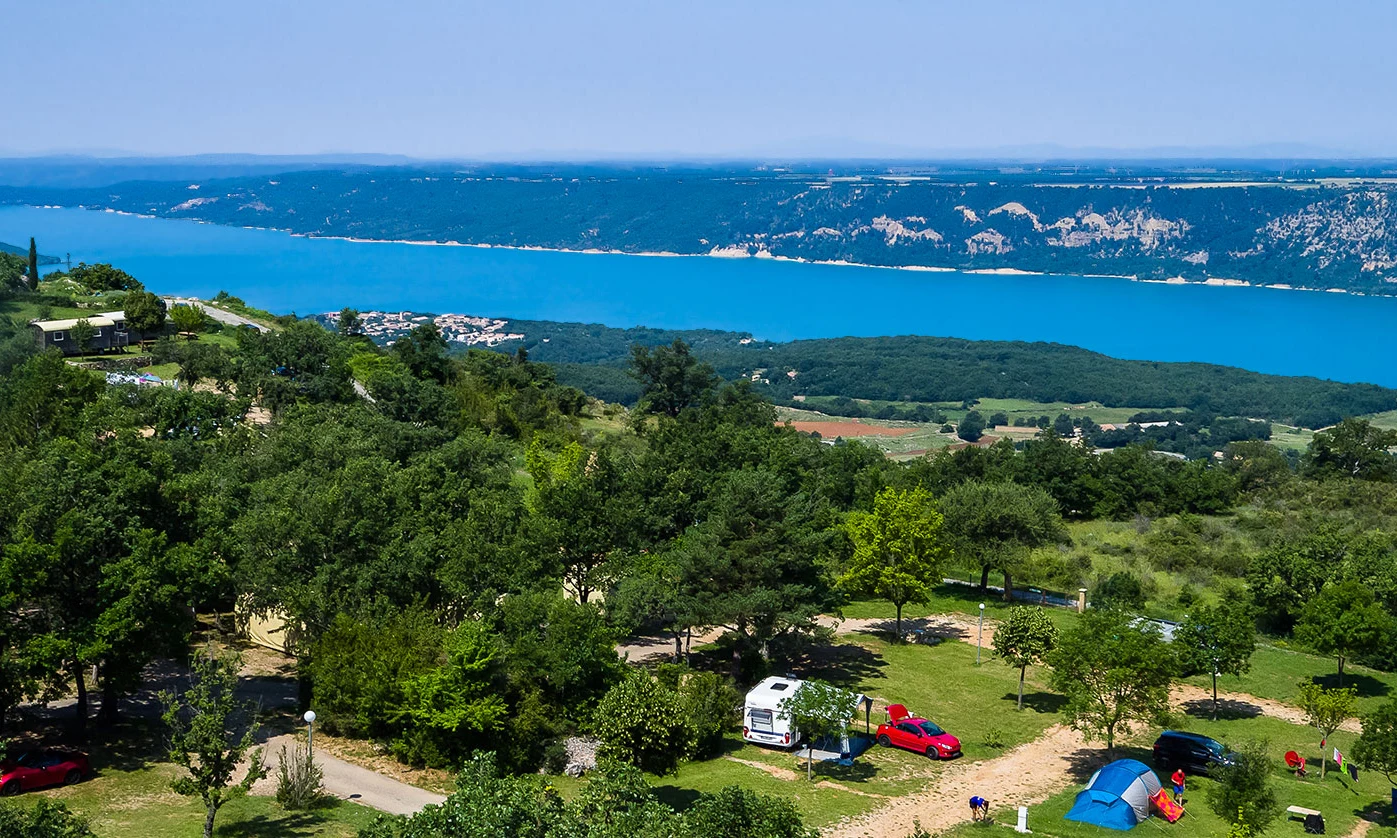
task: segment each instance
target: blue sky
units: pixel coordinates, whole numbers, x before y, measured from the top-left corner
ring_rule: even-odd
[[[1338,153],[1397,156],[1397,2],[1071,2],[955,2],[608,2],[426,2],[137,0],[127,3],[45,0],[6,4],[8,129],[0,137],[0,153],[100,150],[159,154],[377,152],[429,157],[754,156],[889,156],[1006,151],[1187,148],[1208,151],[1267,147],[1289,156],[1296,146]]]

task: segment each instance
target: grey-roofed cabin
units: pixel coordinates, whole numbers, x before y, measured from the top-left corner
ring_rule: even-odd
[[[126,318],[123,311],[95,313],[89,317],[58,320],[38,320],[31,322],[37,345],[41,350],[58,349],[66,355],[81,355],[81,350],[72,336],[71,331],[80,320],[86,320],[95,332],[88,346],[88,352],[99,352],[128,346],[132,337],[126,325]]]

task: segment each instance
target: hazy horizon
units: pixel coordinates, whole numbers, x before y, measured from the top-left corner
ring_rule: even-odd
[[[1345,159],[1397,157],[1397,114],[1389,106],[1397,56],[1384,42],[1397,27],[1397,6],[1375,2],[1345,3],[1342,14],[1301,3],[1243,0],[1220,7],[1195,0],[1158,7],[1090,0],[1054,6],[988,2],[968,7],[887,2],[672,5],[534,3],[526,7],[420,0],[387,10],[370,4],[324,0],[190,4],[158,0],[132,7],[76,0],[56,0],[10,10],[11,31],[35,33],[10,93],[20,129],[0,140],[0,156],[95,152],[148,157],[224,153],[271,155],[386,154],[429,160],[1031,159],[1221,157]]]

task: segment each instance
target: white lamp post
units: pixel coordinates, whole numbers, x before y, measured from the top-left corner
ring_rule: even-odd
[[[307,710],[303,716],[304,721],[308,724],[308,755],[312,755],[313,747],[313,731],[314,723],[317,717],[313,710]]]
[[[979,666],[981,662],[981,644],[983,633],[983,621],[985,606],[983,602],[979,604],[979,615],[977,637],[977,650],[976,665]]]

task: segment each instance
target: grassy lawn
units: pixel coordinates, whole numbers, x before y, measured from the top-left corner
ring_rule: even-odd
[[[1313,431],[1308,429],[1273,423],[1270,443],[1280,448],[1294,450],[1303,453],[1308,447],[1314,435]]]
[[[1324,781],[1319,780],[1319,750],[1312,730],[1270,718],[1243,718],[1213,722],[1189,718],[1184,724],[1188,730],[1210,736],[1230,744],[1249,739],[1266,740],[1273,759],[1272,786],[1282,809],[1293,804],[1323,812],[1328,834],[1343,836],[1350,831],[1364,813],[1389,812],[1389,785],[1380,774],[1362,771],[1356,785],[1346,776],[1332,770]],[[1142,834],[1163,834],[1207,838],[1223,838],[1229,826],[1207,806],[1207,794],[1214,782],[1204,777],[1190,777],[1185,798],[1186,815],[1173,826],[1156,817],[1137,828]],[[1077,777],[1072,787],[1029,809],[1028,825],[1034,834],[1059,838],[1098,838],[1119,833],[1062,819],[1089,777]],[[1296,779],[1284,766],[1283,755],[1288,749],[1301,752],[1314,769],[1307,779]],[[1150,763],[1149,746],[1159,729],[1153,729],[1120,750],[1120,755]],[[1304,835],[1301,822],[1281,819],[1273,823],[1265,834],[1285,838]],[[1016,808],[1007,806],[992,813],[996,823],[1012,825],[1017,820]],[[985,834],[985,829],[968,824],[944,834],[961,838]],[[1333,745],[1344,751],[1352,747],[1354,735],[1340,732],[1333,737]]]
[[[960,738],[966,761],[994,758],[1008,748],[1037,738],[1047,727],[1059,721],[1057,698],[1046,693],[1040,672],[1029,670],[1026,710],[1016,712],[1017,671],[988,657],[976,668],[974,647],[952,639],[935,645],[889,643],[872,636],[859,634],[818,650],[790,667],[797,676],[821,678],[873,697],[877,704],[871,723],[876,729],[885,703],[903,703]],[[925,788],[947,765],[904,750],[875,748],[860,756],[850,768],[816,765],[814,785],[806,783],[803,763],[791,753],[744,744],[734,736],[722,757],[684,765],[676,776],[652,779],[662,800],[682,809],[699,795],[736,784],[792,800],[812,826],[824,826],[883,804],[886,798],[909,794]],[[1000,748],[985,745],[992,732],[1000,741]],[[857,720],[855,732],[863,731],[862,720]]]
[[[110,737],[87,748],[96,776],[77,785],[26,793],[8,801],[15,806],[31,805],[41,797],[57,800],[91,820],[94,831],[103,838],[185,838],[201,834],[205,810],[197,799],[180,796],[169,788],[181,769],[161,761],[151,745],[159,736],[143,725],[123,725]],[[245,836],[332,836],[336,838],[352,838],[378,814],[375,810],[341,800],[310,812],[288,812],[269,797],[243,797],[229,802],[218,812],[216,834],[230,838]]]
[[[1303,680],[1315,680],[1327,687],[1337,686],[1337,660],[1271,646],[1258,646],[1251,660],[1251,670],[1240,678],[1225,676],[1218,678],[1219,691],[1239,692],[1291,704],[1295,703],[1299,683]],[[1369,711],[1397,695],[1397,675],[1346,663],[1344,685],[1357,688],[1360,713]],[[1199,686],[1210,687],[1210,678],[1196,676],[1185,680]]]

